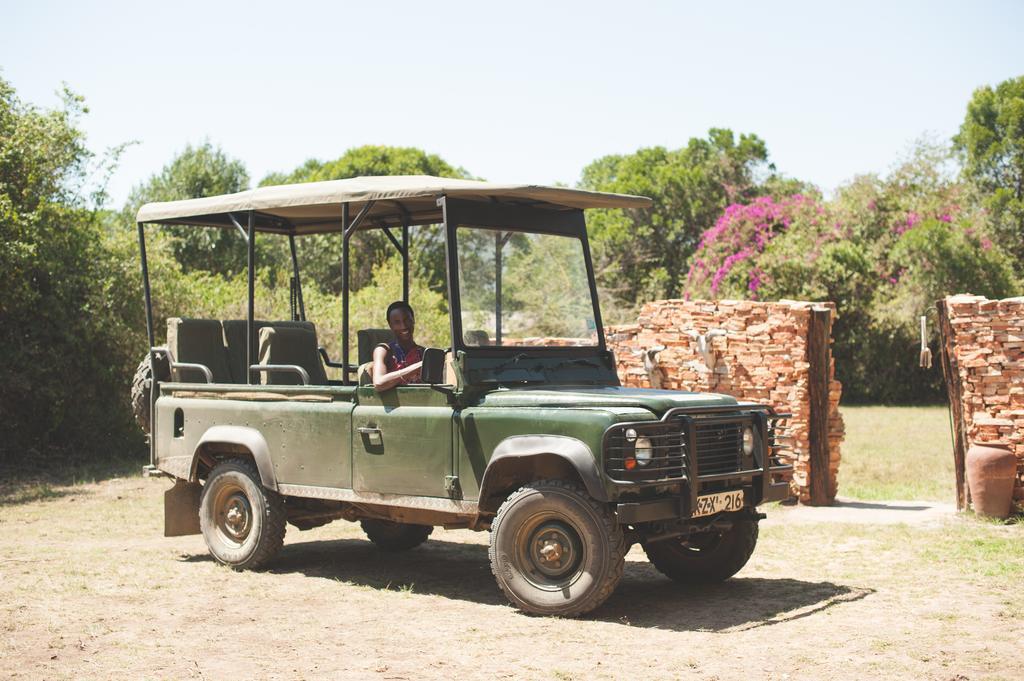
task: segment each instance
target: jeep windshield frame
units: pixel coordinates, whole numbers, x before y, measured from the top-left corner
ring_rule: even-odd
[[[592,357],[605,352],[606,348],[598,295],[583,210],[554,210],[542,207],[488,203],[442,197],[437,200],[442,210],[447,243],[448,297],[453,351],[481,357],[512,357],[518,355],[572,357]],[[564,345],[538,344],[503,344],[502,339],[502,254],[504,243],[510,234],[555,236],[576,240],[580,247],[579,253],[584,268],[586,291],[592,316],[586,319],[588,328],[593,334],[593,342]],[[495,344],[471,344],[466,341],[463,304],[464,282],[461,272],[459,237],[469,230],[489,231],[495,234],[493,286]]]

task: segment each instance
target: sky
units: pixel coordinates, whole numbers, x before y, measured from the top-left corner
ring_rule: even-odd
[[[13,84],[21,100],[43,107],[56,107],[62,81],[84,97],[91,112],[80,122],[95,152],[132,140],[109,184],[112,205],[119,208],[132,188],[158,171],[187,145],[210,141],[246,164],[254,183],[270,172],[291,170],[309,158],[332,159],[362,144],[416,146],[492,181],[575,184],[586,164],[604,155],[630,153],[644,146],[680,147],[716,126],[762,137],[778,170],[831,191],[857,174],[888,171],[923,134],[947,139],[957,131],[974,88],[1024,74],[1024,2],[644,2],[330,2],[61,2],[0,0],[0,76]]]

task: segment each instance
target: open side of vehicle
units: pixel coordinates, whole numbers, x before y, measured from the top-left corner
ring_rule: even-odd
[[[137,216],[150,351],[134,385],[136,415],[150,434],[150,472],[176,479],[165,495],[165,535],[202,533],[214,558],[235,568],[259,568],[282,547],[287,522],[303,531],[337,519],[357,521],[381,550],[408,550],[427,540],[434,526],[491,530],[490,561],[497,583],[513,604],[527,612],[570,616],[588,612],[609,597],[622,575],[624,553],[632,543],[642,543],[654,566],[674,580],[724,580],[743,567],[757,543],[757,504],[787,496],[789,466],[780,463],[782,413],[720,395],[622,388],[605,342],[584,218],[585,208],[643,209],[650,202],[642,197],[417,176],[364,178],[258,189],[236,195],[144,205]],[[349,239],[360,230],[381,229],[404,259],[402,299],[408,300],[411,229],[421,225],[442,225],[445,244],[451,346],[424,353],[422,382],[377,392],[365,367],[374,344],[386,338],[378,328],[357,331],[358,362],[351,362],[349,343]],[[144,229],[147,223],[238,229],[247,243],[249,288],[248,313],[245,320],[169,319],[166,345],[156,344]],[[343,240],[341,361],[332,361],[305,314],[296,238],[338,232]],[[293,269],[291,320],[255,319],[256,239],[262,232],[288,238]]]

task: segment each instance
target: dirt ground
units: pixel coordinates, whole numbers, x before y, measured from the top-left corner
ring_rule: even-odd
[[[868,504],[894,522],[874,522],[855,502],[840,513],[772,507],[752,561],[735,579],[718,586],[699,588],[679,586],[655,572],[637,546],[629,554],[622,584],[606,605],[585,619],[563,620],[525,616],[507,605],[488,571],[485,533],[437,530],[429,543],[405,554],[380,554],[355,525],[342,522],[302,533],[290,527],[283,552],[265,573],[237,573],[213,563],[199,537],[162,538],[162,493],[168,481],[136,478],[47,491],[41,498],[0,507],[0,674],[14,679],[105,678],[318,678],[419,679],[424,678],[697,679],[1021,679],[1024,674],[1024,525],[999,525],[953,515],[945,508],[915,516],[925,505]]]

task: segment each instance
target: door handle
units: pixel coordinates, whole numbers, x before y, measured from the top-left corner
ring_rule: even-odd
[[[379,427],[358,427],[357,431],[360,435],[365,436],[371,446],[378,446],[382,445],[382,433]]]

